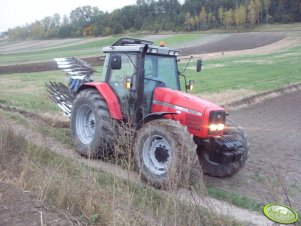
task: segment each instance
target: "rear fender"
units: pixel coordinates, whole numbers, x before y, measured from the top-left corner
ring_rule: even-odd
[[[77,92],[78,93],[83,90],[86,89],[93,88],[99,91],[99,92],[105,100],[108,106],[109,111],[112,119],[122,120],[123,117],[122,116],[120,104],[115,94],[107,83],[101,82],[89,82],[91,83],[86,83],[79,88]]]

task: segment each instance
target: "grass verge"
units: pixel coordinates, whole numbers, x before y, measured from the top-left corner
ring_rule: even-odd
[[[0,145],[0,159],[1,167],[8,172],[6,176],[12,178],[14,182],[25,190],[32,191],[43,204],[52,206],[68,212],[77,217],[82,223],[92,225],[242,225],[230,219],[219,216],[195,205],[184,203],[171,196],[166,196],[154,189],[135,184],[117,177],[102,173],[79,163],[71,159],[67,159],[57,155],[43,147],[40,147],[26,141],[4,125],[6,124],[5,119],[1,116]]]
[[[226,191],[222,189],[213,187],[209,187],[207,186],[206,188],[208,195],[212,197],[217,199],[226,201],[235,205],[236,206],[251,210],[260,212],[261,211],[264,204],[257,201],[241,195],[227,191]]]
[[[38,119],[33,118],[31,119],[19,113],[0,110],[0,112],[8,118],[19,124],[29,128],[46,136],[52,137],[55,140],[65,145],[69,148],[73,148],[74,146],[72,140],[70,136],[70,129],[68,128],[63,127],[59,127],[56,125],[53,126],[49,123],[47,123]]]

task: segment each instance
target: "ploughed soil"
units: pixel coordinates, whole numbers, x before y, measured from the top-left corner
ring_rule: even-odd
[[[272,44],[285,38],[286,34],[282,32],[254,32],[250,33],[241,33],[233,34],[217,41],[205,44],[193,42],[195,46],[184,47],[180,48],[183,56],[191,55],[204,54],[208,53],[236,51],[256,48]],[[56,63],[53,61],[44,61],[46,62],[41,62],[25,64],[2,66],[0,66],[0,74],[22,73],[37,72],[45,71],[58,70]],[[87,58],[81,58],[85,61],[93,66],[96,66],[101,64],[97,57],[89,57]]]
[[[191,55],[208,53],[225,52],[243,50],[248,49],[252,49],[272,44],[285,38],[287,36],[283,33],[267,32],[254,32],[250,33],[242,33],[234,34],[217,41],[210,43],[181,49],[183,55]]]
[[[230,112],[230,117],[239,123],[244,129],[248,135],[250,144],[249,157],[244,168],[232,177],[220,179],[218,178],[206,177],[206,182],[217,187],[255,199],[265,204],[271,202],[280,202],[286,204],[291,203],[292,207],[301,212],[301,122],[300,118],[301,114],[301,90],[297,91],[283,94],[272,99],[267,99],[261,103],[250,106],[246,108]],[[285,193],[288,193],[289,201],[287,199]]]

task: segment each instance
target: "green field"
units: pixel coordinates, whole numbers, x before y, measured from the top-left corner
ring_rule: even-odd
[[[50,72],[28,73],[19,74],[0,75],[0,84],[3,90],[0,94],[0,104],[18,107],[25,109],[29,111],[38,111],[40,112],[57,111],[57,107],[48,99],[48,95],[44,84],[48,81],[57,81],[66,82],[66,78],[62,72],[58,71],[54,71]]]
[[[196,73],[194,68],[190,67],[187,69],[188,79],[193,79],[196,83],[193,93],[214,92],[223,92],[228,90],[243,89],[252,89],[260,92],[263,91],[276,89],[294,83],[301,82],[301,44],[292,48],[287,49],[275,52],[275,53],[235,57],[226,57],[222,59],[204,61],[203,65],[204,67],[201,73]],[[185,64],[181,64],[182,68]]]
[[[170,37],[163,38],[162,40],[161,39],[154,42],[155,45],[159,45],[160,41],[165,41],[166,46],[173,46],[178,44],[187,42],[199,39],[199,38],[203,36],[200,34],[176,34],[178,35],[173,35]]]

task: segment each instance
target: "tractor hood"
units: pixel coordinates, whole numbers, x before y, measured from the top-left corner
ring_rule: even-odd
[[[223,130],[217,132],[213,134],[209,134],[210,115],[216,115],[221,114],[226,115],[223,108],[208,101],[190,94],[183,92],[160,87],[155,89],[154,92],[152,105],[151,112],[154,113],[164,112],[177,113],[173,115],[165,115],[164,117],[172,119],[178,121],[182,124],[187,127],[189,132],[195,136],[203,138],[207,138],[215,135],[216,136],[223,135]]]
[[[217,105],[207,100],[201,98],[181,91],[173,90],[172,90],[168,88],[161,88],[161,87],[154,90],[152,111],[158,111],[154,109],[154,105],[161,106],[163,112],[164,111],[171,111],[179,113],[179,112],[183,112],[190,113],[194,115],[200,115],[198,116],[204,115],[206,109],[214,110],[219,111],[224,110],[224,109]]]

